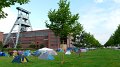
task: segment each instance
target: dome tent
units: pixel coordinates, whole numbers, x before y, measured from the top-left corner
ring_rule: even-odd
[[[17,57],[16,55],[12,61],[12,63],[21,63],[28,62],[28,60],[25,56],[19,55]]]
[[[57,55],[56,51],[52,50],[54,49],[46,48],[47,47],[37,50],[41,52],[41,54],[46,52],[51,55]]]
[[[48,60],[54,60],[54,57],[50,54],[47,52],[46,52],[42,54],[37,58],[41,59]]]
[[[71,54],[70,50],[67,50],[65,54],[68,55],[70,55]]]

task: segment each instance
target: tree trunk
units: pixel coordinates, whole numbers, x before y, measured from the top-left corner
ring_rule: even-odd
[[[65,60],[64,59],[64,55],[66,51],[66,48],[68,48],[64,46],[66,45],[67,47],[67,37],[62,37],[64,38],[60,38],[61,43],[61,47],[64,52],[61,57],[61,64],[64,64]]]

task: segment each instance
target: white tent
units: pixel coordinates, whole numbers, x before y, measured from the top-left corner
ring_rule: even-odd
[[[43,47],[45,48],[39,49],[40,50],[54,50],[49,48]]]
[[[43,48],[38,50],[42,53],[48,52],[46,53],[48,53],[52,55],[57,55],[56,51],[52,50],[54,49],[47,48]]]
[[[70,55],[71,53],[69,49],[68,51],[66,51],[65,55],[66,53],[66,55]]]

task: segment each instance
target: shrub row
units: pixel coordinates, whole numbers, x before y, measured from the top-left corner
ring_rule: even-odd
[[[35,50],[37,49],[29,48],[3,48],[2,51],[8,51],[19,50]]]

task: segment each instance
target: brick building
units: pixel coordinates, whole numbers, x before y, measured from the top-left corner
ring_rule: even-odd
[[[24,32],[20,33],[19,42],[20,46],[23,48],[29,48],[29,46],[33,44],[34,45],[36,45],[34,46],[39,48],[41,45],[44,45],[44,47],[52,48],[55,49],[60,48],[60,38],[55,36],[53,32],[51,30],[47,29],[43,30],[39,30],[33,31]],[[11,41],[7,44],[9,47],[13,47],[15,45],[13,45],[15,42],[16,37],[15,39],[16,33],[12,33],[12,35],[10,36],[12,36],[9,41]],[[70,45],[71,41],[70,39],[67,39],[67,46],[70,47],[71,47],[71,43]],[[4,34],[4,36],[3,40],[4,40],[7,34]]]
[[[46,47],[56,49],[60,47],[60,42],[59,37],[56,37],[52,31],[48,29],[44,30],[40,30],[32,31],[24,32],[20,33],[19,42],[19,44],[22,46],[20,47],[27,48],[31,45],[33,44],[34,45],[39,48],[41,45],[45,45],[43,46]],[[16,37],[15,39],[16,33],[14,33],[10,36],[13,38],[10,38],[10,42],[8,43],[9,47],[13,47],[13,45],[15,41]],[[7,34],[4,34],[4,40],[5,38]]]

